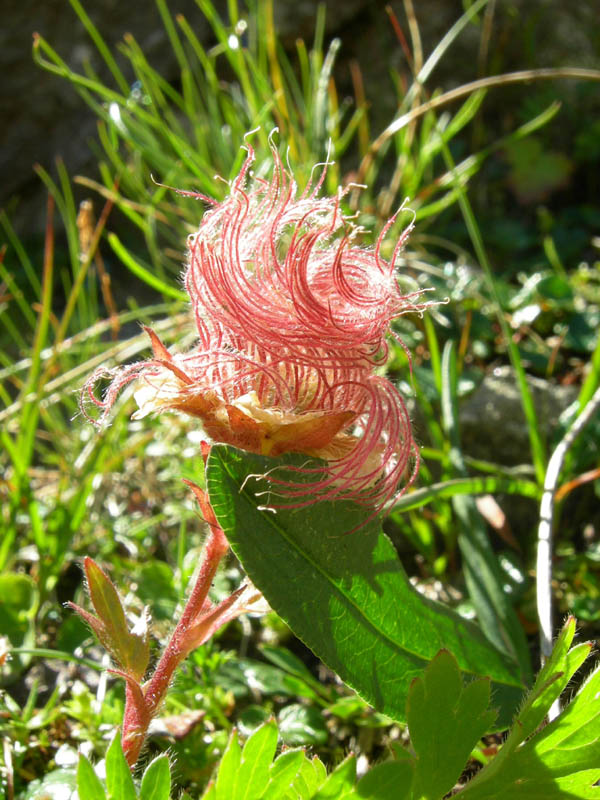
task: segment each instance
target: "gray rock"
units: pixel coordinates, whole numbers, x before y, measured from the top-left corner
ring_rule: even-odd
[[[95,135],[96,118],[67,81],[38,67],[32,60],[32,34],[37,31],[75,72],[83,72],[87,62],[111,85],[115,85],[85,29],[67,0],[6,0],[3,4],[3,23],[0,27],[0,62],[2,70],[0,85],[0,106],[3,122],[0,128],[0,148],[3,168],[0,183],[0,208],[16,195],[11,215],[19,231],[29,233],[43,231],[44,219],[45,189],[33,170],[33,165],[39,163],[52,173],[55,157],[63,157],[70,174],[81,173],[95,176],[94,161],[88,144]],[[155,2],[125,3],[115,0],[83,0],[84,7],[128,78],[135,79],[127,70],[127,60],[118,54],[118,46],[127,32],[134,36],[149,62],[168,81],[177,81],[180,72]],[[313,37],[317,0],[294,1],[275,2],[276,25],[292,48],[298,35],[305,36],[309,40]],[[171,16],[182,13],[189,21],[202,43],[211,44],[214,38],[210,26],[194,0],[167,0]],[[368,4],[368,0],[329,0],[327,20],[330,32],[346,24]],[[227,19],[227,0],[212,0],[223,18]]]
[[[89,140],[95,136],[95,118],[67,81],[39,69],[31,59],[32,32],[39,31],[70,66],[79,72],[86,60],[103,75],[101,61],[87,34],[67,0],[3,0],[3,23],[0,27],[0,61],[2,69],[0,88],[2,173],[0,183],[0,207],[14,194],[20,199],[18,213],[10,212],[22,233],[43,230],[45,190],[31,168],[37,161],[52,172],[55,156],[63,157],[70,172],[94,175],[94,161],[89,152]],[[497,0],[488,59],[488,72],[546,66],[574,65],[596,67],[600,64],[596,2],[565,3],[561,0]],[[396,112],[397,98],[389,72],[393,68],[410,81],[410,70],[386,12],[386,3],[366,0],[326,0],[327,37],[338,36],[343,40],[336,72],[341,95],[353,93],[348,63],[355,58],[363,71],[374,136],[390,121]],[[125,3],[114,0],[83,0],[84,6],[114,54],[127,31],[132,33],[151,63],[168,81],[178,80],[178,67],[154,2]],[[442,86],[447,89],[476,77],[481,23],[469,25],[443,57],[429,83],[430,87]],[[423,43],[424,57],[428,55],[464,9],[461,0],[420,0],[414,4]],[[318,0],[278,0],[274,3],[277,28],[291,51],[298,36],[312,41]],[[201,40],[208,44],[212,38],[210,28],[194,0],[167,0],[172,15],[183,12]],[[402,1],[391,2],[406,37],[410,39]],[[227,0],[214,0],[215,5],[226,19]],[[497,104],[503,100],[495,94]]]
[[[511,466],[519,464],[531,463],[531,457],[528,432],[515,373],[511,367],[497,367],[464,402],[460,407],[459,418],[463,451],[473,457]],[[545,380],[528,376],[528,383],[532,393],[542,435],[548,442],[555,430],[561,413],[566,410],[577,397],[578,389],[573,386],[560,386]]]

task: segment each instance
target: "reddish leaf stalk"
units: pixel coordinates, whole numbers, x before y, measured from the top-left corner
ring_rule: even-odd
[[[162,655],[152,676],[142,687],[142,699],[128,680],[126,690],[126,704],[123,725],[123,750],[128,763],[132,768],[136,763],[143,745],[149,725],[164,699],[176,669],[195,646],[188,641],[186,635],[206,608],[208,593],[220,562],[229,546],[221,527],[213,525],[210,529],[210,533],[201,567],[196,582],[177,625],[165,650]]]

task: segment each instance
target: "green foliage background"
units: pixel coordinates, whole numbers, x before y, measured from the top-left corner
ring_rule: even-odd
[[[412,399],[424,448],[419,487],[397,502],[384,527],[401,558],[397,591],[412,597],[405,574],[464,616],[478,618],[488,642],[516,663],[525,682],[534,665],[536,620],[532,575],[535,529],[513,517],[520,543],[493,534],[477,507],[477,496],[493,493],[506,506],[523,497],[535,511],[552,448],[600,384],[598,208],[569,192],[565,205],[556,200],[567,177],[597,164],[596,119],[580,119],[568,102],[559,107],[554,82],[532,83],[516,101],[511,128],[496,127],[495,79],[447,98],[434,73],[464,30],[481,29],[486,0],[474,2],[412,74],[394,74],[395,115],[375,129],[372,102],[358,92],[349,104],[339,98],[334,67],[342,42],[326,38],[324,13],[318,12],[313,41],[286,51],[275,32],[270,2],[259,2],[249,11],[232,1],[223,20],[208,0],[197,3],[214,30],[210,47],[197,40],[193,19],[172,16],[165,0],[156,1],[181,72],[177,86],[164,81],[130,35],[124,39],[118,63],[78,0],[67,13],[82,21],[112,77],[106,84],[90,69],[79,74],[40,36],[32,53],[38,65],[70,83],[98,117],[97,175],[71,177],[62,164],[37,171],[48,192],[48,226],[43,250],[23,246],[4,211],[0,217],[5,248],[0,266],[0,494],[0,630],[12,654],[2,671],[3,782],[12,774],[15,797],[35,797],[43,780],[88,781],[90,797],[104,795],[82,760],[76,777],[73,753],[80,744],[93,762],[105,756],[112,731],[122,716],[123,688],[104,673],[107,666],[86,629],[62,604],[69,599],[85,604],[78,562],[86,554],[106,565],[123,592],[127,617],[134,619],[149,605],[157,648],[164,642],[197,561],[204,534],[180,478],[204,482],[198,431],[178,417],[132,422],[130,398],[124,396],[109,428],[98,435],[78,416],[77,389],[94,368],[142,358],[148,343],[134,322],[150,324],[169,344],[185,350],[194,340],[179,278],[187,235],[197,227],[201,206],[168,186],[222,198],[226,183],[240,169],[244,134],[256,128],[257,176],[269,170],[268,136],[275,127],[301,186],[331,147],[325,192],[351,179],[367,185],[348,197],[346,211],[356,213],[368,245],[407,195],[416,215],[417,229],[404,254],[401,277],[407,287],[430,287],[428,299],[445,301],[422,318],[401,318],[395,327],[413,353],[412,372],[403,348],[393,345],[388,371]],[[322,766],[300,754],[272,764],[294,763],[313,797],[336,763],[350,794],[357,790],[343,758],[351,748],[371,764],[396,750],[396,771],[413,774],[394,742],[403,734],[386,707],[376,711],[336,680],[288,630],[302,621],[283,614],[238,622],[187,661],[164,708],[186,734],[178,738],[165,722],[150,743],[157,783],[170,791],[163,752],[169,747],[177,761],[176,782],[199,797],[226,747],[230,759],[241,758],[230,734],[234,724],[245,737],[263,723],[261,736],[272,741],[276,715],[280,739],[291,746],[312,745]],[[600,424],[596,418],[566,464],[561,481],[572,492],[560,509],[555,564],[559,613],[575,610],[587,636],[596,636],[600,617],[597,498]],[[519,387],[529,444],[519,465],[476,459],[464,453],[457,405],[497,365],[511,364]],[[576,401],[549,432],[532,399],[529,375],[576,386]],[[94,198],[99,221],[85,247],[76,222],[81,187]],[[221,598],[239,583],[242,567],[232,557],[214,588]],[[268,582],[241,539],[233,546],[247,569]],[[573,130],[569,152],[556,152],[552,130]],[[387,236],[390,249],[409,218],[401,215]],[[583,92],[599,75],[571,75]],[[490,759],[473,737],[474,758],[481,764]],[[580,792],[591,791],[591,775],[577,778]],[[428,649],[418,670],[438,651],[424,635]],[[410,688],[406,680],[397,695],[403,702]],[[118,746],[109,750],[118,774]]]

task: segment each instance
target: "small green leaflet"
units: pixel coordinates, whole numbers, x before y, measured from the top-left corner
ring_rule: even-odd
[[[215,782],[210,784],[202,800],[287,800],[316,800],[316,794],[322,786],[339,778],[334,778],[335,772],[328,777],[325,768],[319,759],[309,759],[303,750],[289,750],[282,752],[273,762],[278,740],[278,733],[275,721],[271,720],[258,728],[248,739],[243,748],[240,747],[237,730],[233,732],[219,767]],[[354,784],[352,779],[349,788]]]
[[[97,776],[92,766],[88,760],[84,755],[80,754],[77,770],[77,790],[80,798],[86,798],[86,800],[106,800],[106,794],[100,780]]]
[[[80,800],[170,800],[171,790],[171,779],[169,761],[166,755],[157,756],[144,770],[138,795],[130,770],[122,750],[120,731],[117,731],[108,749],[106,757],[106,790],[86,756],[80,755],[76,774],[77,790]]]
[[[566,623],[550,658],[538,677],[501,751],[458,796],[467,800],[499,800],[507,797],[528,800],[561,800],[565,798],[600,798],[600,786],[593,786],[600,778],[600,669],[596,669],[573,699],[553,721],[534,733],[546,716],[553,702],[568,683],[591,649],[590,643],[580,644],[569,650],[575,631],[575,620],[571,617]]]
[[[309,759],[302,750],[286,750],[273,761],[278,731],[273,720],[262,725],[241,748],[234,731],[216,779],[202,800],[312,800],[441,800],[455,786],[473,749],[496,712],[489,708],[490,681],[482,678],[464,682],[454,656],[441,650],[418,679],[413,681],[408,692],[407,714],[414,753],[400,749],[395,759],[373,766],[357,783],[355,757],[350,755],[327,776],[320,759]],[[501,750],[455,797],[467,800],[560,800],[584,798],[600,799],[600,788],[593,784],[600,779],[600,670],[595,671],[574,699],[553,722],[539,729],[558,693],[566,686],[590,649],[589,643],[571,647],[576,623],[568,619],[552,655],[525,702]],[[254,776],[260,776],[259,783],[253,783]]]
[[[168,757],[164,754],[154,759],[147,767],[144,772],[141,782],[139,800],[169,800],[171,788],[171,777]]]
[[[120,731],[117,731],[108,749],[106,757],[106,781],[108,800],[137,800],[137,795],[129,766],[128,765],[122,750]]]

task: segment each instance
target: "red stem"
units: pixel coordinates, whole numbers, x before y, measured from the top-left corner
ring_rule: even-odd
[[[144,705],[140,706],[128,684],[126,691],[126,703],[123,724],[123,750],[128,763],[132,768],[137,761],[151,720],[163,701],[176,668],[185,658],[189,652],[184,645],[185,634],[201,612],[219,564],[228,549],[228,543],[222,529],[216,525],[211,525],[203,561],[196,582],[177,625],[165,650],[162,655],[152,676],[143,686]]]

